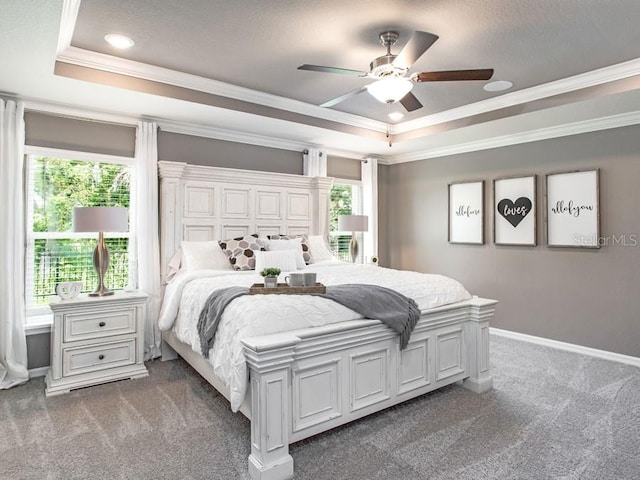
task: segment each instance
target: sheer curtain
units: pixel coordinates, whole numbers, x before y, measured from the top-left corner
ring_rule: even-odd
[[[25,316],[24,293],[24,227],[23,182],[24,108],[21,102],[0,99],[0,226],[0,301],[0,389],[6,389],[28,381],[26,339],[24,330]]]
[[[361,175],[363,199],[363,214],[368,216],[368,231],[364,233],[363,240],[363,257],[366,263],[370,262],[373,257],[378,255],[378,187],[378,159],[370,157],[362,161],[361,171]]]
[[[136,164],[132,194],[133,218],[130,219],[132,236],[135,240],[131,250],[134,256],[132,264],[134,270],[132,278],[136,279],[135,287],[151,296],[147,305],[147,317],[145,321],[145,346],[144,359],[148,360],[160,356],[161,335],[157,325],[161,300],[159,230],[158,174],[157,163],[158,159],[157,146],[157,123],[140,121],[137,128],[135,152]]]

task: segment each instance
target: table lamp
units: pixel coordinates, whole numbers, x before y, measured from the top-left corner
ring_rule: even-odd
[[[364,232],[368,230],[368,217],[365,215],[344,215],[338,217],[338,231],[351,231],[352,235],[350,243],[350,254],[352,258],[352,262],[355,263],[358,255],[359,248],[356,236],[356,232]]]
[[[104,232],[124,232],[128,231],[128,212],[127,208],[119,207],[75,207],[73,210],[73,232],[98,232],[98,241],[93,253],[93,264],[98,276],[98,285],[95,291],[89,294],[89,296],[105,296],[112,295],[115,293],[104,285],[104,276],[109,266],[109,252],[104,241]]]

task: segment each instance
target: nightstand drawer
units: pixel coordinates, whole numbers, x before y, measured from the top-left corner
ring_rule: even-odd
[[[69,342],[122,334],[135,333],[136,329],[136,313],[135,308],[125,307],[126,308],[110,309],[102,312],[90,311],[81,311],[77,313],[66,313],[64,319],[64,342]]]
[[[74,375],[79,374],[134,364],[136,360],[135,338],[130,340],[105,344],[82,347],[67,348],[63,350],[63,376]]]

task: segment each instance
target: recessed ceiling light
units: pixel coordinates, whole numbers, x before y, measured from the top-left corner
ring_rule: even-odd
[[[486,84],[483,88],[485,91],[494,92],[506,90],[512,87],[513,83],[509,81],[502,80],[491,82]]]
[[[397,111],[393,111],[395,112],[390,112],[388,115],[389,118],[394,121],[398,121],[405,117],[404,113]]]
[[[118,34],[108,34],[103,38],[111,45],[116,48],[121,49],[126,49],[132,47],[135,43],[131,38],[124,35]]]

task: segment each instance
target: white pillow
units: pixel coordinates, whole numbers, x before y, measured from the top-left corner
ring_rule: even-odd
[[[330,260],[335,260],[335,258],[331,251],[327,247],[324,236],[320,235],[310,235],[308,238],[310,248],[313,261],[313,263]]]
[[[258,274],[265,268],[278,268],[283,272],[289,272],[297,270],[296,259],[296,252],[293,250],[273,250],[271,251],[255,251],[255,269]]]
[[[180,247],[176,252],[170,260],[168,264],[167,282],[169,282],[177,275],[181,268],[182,262],[182,251]]]
[[[265,243],[268,251],[279,251],[288,250],[296,252],[296,264],[298,269],[304,269],[306,265],[303,255],[302,244],[302,238],[297,238],[289,240],[266,240]]]
[[[228,257],[221,248],[217,241],[181,241],[182,257],[182,269],[190,271],[210,269],[217,270],[234,270]]]

